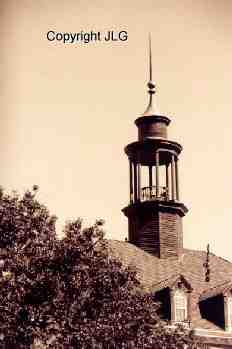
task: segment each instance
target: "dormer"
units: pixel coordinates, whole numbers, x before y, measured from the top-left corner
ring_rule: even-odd
[[[203,292],[199,300],[199,306],[202,317],[213,323],[219,327],[229,332],[232,332],[232,282],[230,281],[225,282],[225,283],[218,285]]]
[[[191,322],[191,317],[190,308],[192,287],[185,278],[181,275],[174,275],[174,276],[155,285],[153,285],[152,290],[155,294],[154,299],[160,303],[159,313],[163,315],[164,320],[170,321],[173,324]]]

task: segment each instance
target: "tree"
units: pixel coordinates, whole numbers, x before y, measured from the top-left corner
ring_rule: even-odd
[[[104,222],[98,221],[92,226],[86,229],[82,229],[82,221],[78,219],[67,223],[64,229],[65,237],[61,240],[57,239],[55,232],[55,217],[50,215],[46,207],[40,204],[35,198],[37,187],[31,192],[27,191],[21,199],[17,194],[11,196],[0,192],[0,266],[2,270],[0,281],[0,348],[30,348],[33,344],[38,343],[43,346],[57,349],[76,348],[163,348],[191,348],[195,345],[191,337],[184,329],[180,328],[173,330],[167,328],[158,318],[156,313],[158,305],[154,303],[152,296],[143,293],[136,277],[136,271],[125,267],[109,254],[102,226]]]
[[[41,296],[32,291],[43,276],[43,272],[36,275],[31,267],[34,263],[49,259],[49,251],[53,251],[53,245],[56,245],[55,225],[56,217],[50,215],[46,207],[38,202],[35,198],[38,187],[34,186],[32,192],[28,191],[21,197],[15,192],[11,195],[5,194],[1,188],[0,193],[0,277],[0,346],[3,348],[25,348],[30,346],[36,336],[35,329],[35,324],[33,316],[33,309],[30,304],[30,292],[32,297],[39,299]]]

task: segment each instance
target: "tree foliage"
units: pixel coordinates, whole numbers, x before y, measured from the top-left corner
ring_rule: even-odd
[[[152,348],[163,349],[190,348],[194,347],[194,342],[189,334],[183,328],[169,329],[158,319],[156,312],[158,305],[154,303],[152,296],[142,293],[135,271],[129,268],[123,267],[121,263],[109,254],[102,227],[103,221],[98,221],[88,229],[83,229],[81,220],[79,219],[67,223],[64,229],[65,237],[61,240],[57,239],[55,231],[55,224],[56,218],[50,214],[46,207],[40,204],[35,197],[38,188],[34,187],[32,192],[28,191],[21,197],[15,193],[11,196],[0,190],[0,348],[30,348],[38,346],[57,349],[76,348]]]

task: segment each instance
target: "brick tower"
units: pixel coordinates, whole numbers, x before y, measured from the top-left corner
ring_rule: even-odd
[[[129,242],[160,258],[177,257],[182,254],[183,244],[182,217],[187,213],[187,209],[184,204],[180,202],[179,191],[178,166],[178,157],[182,150],[182,146],[178,143],[168,139],[167,130],[170,120],[167,116],[160,115],[154,106],[153,96],[155,93],[155,85],[152,81],[152,67],[151,42],[149,39],[149,62],[150,80],[148,84],[149,103],[147,108],[143,115],[134,121],[138,129],[138,141],[129,144],[124,148],[129,160],[130,182],[130,204],[121,211],[128,217],[129,233],[128,238]]]

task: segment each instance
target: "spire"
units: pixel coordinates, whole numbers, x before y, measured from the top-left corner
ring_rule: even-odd
[[[154,106],[153,96],[156,92],[155,87],[156,89],[156,87],[152,80],[152,59],[151,40],[151,34],[149,34],[149,81],[147,85],[149,89],[148,88],[149,98],[149,103],[147,108],[143,114],[142,116],[146,116],[155,115],[159,114],[156,106]]]

